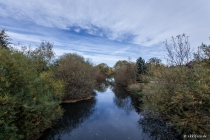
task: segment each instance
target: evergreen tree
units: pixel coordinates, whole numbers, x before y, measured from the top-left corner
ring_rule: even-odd
[[[139,57],[136,62],[137,70],[138,74],[145,74],[147,70],[147,66],[146,65],[145,60],[140,57]]]
[[[1,30],[0,33],[0,46],[3,48],[8,49],[8,45],[11,44],[10,41],[11,40],[7,34],[6,34],[5,30]]]

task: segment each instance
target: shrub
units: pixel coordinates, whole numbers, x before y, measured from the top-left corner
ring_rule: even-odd
[[[49,42],[45,41],[42,41],[40,45],[36,48],[33,50],[29,48],[28,49],[23,47],[22,48],[23,51],[22,52],[28,57],[32,60],[33,64],[33,66],[36,70],[38,75],[42,72],[44,71],[48,71],[51,67],[50,67],[54,57],[54,53],[52,49],[53,48],[53,44]]]
[[[137,71],[135,63],[131,62],[128,62],[124,60],[125,61],[119,61],[115,64],[114,69],[115,67],[114,71],[115,75],[114,73],[114,78],[116,83],[124,86],[127,86],[136,82],[136,75],[137,77],[136,69]]]
[[[38,75],[37,71],[32,59],[26,56],[22,53],[15,50],[0,49],[0,94],[0,139],[32,139],[36,138],[37,134],[43,131],[47,128],[51,126],[53,121],[54,121],[61,117],[63,111],[61,109],[59,105],[61,101],[63,90],[63,85],[61,81],[55,80],[52,71],[44,71]]]
[[[144,88],[144,84],[142,83],[135,83],[137,84],[132,84],[128,86],[128,90],[132,92],[132,93],[136,93],[136,94],[140,93],[143,89]]]
[[[107,81],[106,80],[106,79],[105,75],[100,71],[101,70],[96,67],[95,69],[96,73],[95,72],[96,81],[99,83]]]
[[[193,67],[188,68],[184,65],[188,64],[191,54],[190,45],[188,41],[188,38],[185,34],[172,37],[172,43],[171,45],[166,42],[167,58],[168,63],[171,67],[159,67],[158,72],[152,73],[156,83],[152,86],[148,86],[144,92],[143,103],[144,101],[144,109],[150,113],[154,116],[158,116],[162,118],[167,120],[168,124],[172,125],[177,130],[179,134],[208,134],[210,131],[210,107],[210,70],[204,65],[205,61],[199,62],[202,57],[199,53],[194,55],[197,61],[193,63]],[[203,51],[208,50],[208,46],[204,46]]]
[[[161,116],[168,121],[168,124],[174,126],[179,133],[192,134],[208,134],[210,131],[210,113],[209,115],[210,110],[209,105],[210,107],[210,70],[203,67],[199,65],[194,65],[194,69],[190,69],[180,66],[176,66],[172,68],[166,68],[158,73],[161,73],[157,77],[157,84],[150,88],[144,91],[144,95],[143,99],[144,103],[144,110],[152,110],[156,114]]]
[[[65,93],[63,99],[64,101],[71,100],[75,100],[85,98],[91,96],[92,96],[93,90],[95,86],[95,72],[92,64],[88,61],[87,61],[81,56],[77,54],[73,54],[69,53],[69,54],[62,55],[58,61],[58,65],[56,69],[56,75],[57,77],[65,82]]]

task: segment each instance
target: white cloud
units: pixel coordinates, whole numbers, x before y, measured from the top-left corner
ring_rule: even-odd
[[[17,40],[27,42],[25,41],[32,43],[42,42],[41,41],[41,36],[30,35],[26,34],[21,34],[13,32],[7,31],[7,32],[10,37],[11,38]],[[19,43],[21,43],[20,41]]]
[[[23,0],[19,1],[9,0],[5,1],[1,0],[0,3],[4,5],[1,6],[0,11],[4,11],[4,6],[7,13],[4,12],[0,13],[0,16],[7,17],[12,17],[21,20],[30,20],[40,25],[52,27],[58,27],[64,29],[76,25],[88,29],[90,34],[97,34],[95,30],[90,25],[96,26],[102,29],[108,29],[107,36],[114,40],[117,39],[119,40],[124,34],[129,33],[135,35],[134,42],[140,45],[144,45],[148,46],[157,44],[170,36],[185,33],[192,37],[192,43],[196,46],[202,42],[200,40],[207,41],[209,36],[210,29],[208,23],[210,23],[210,1],[196,1],[186,0],[179,2],[175,0],[171,1],[162,0],[156,1],[132,0],[134,1],[124,0],[102,0],[98,1],[92,0],[65,0],[61,1],[53,0],[35,0],[37,1],[29,0]],[[77,28],[76,32],[80,32]],[[199,39],[199,42],[195,41]]]
[[[84,28],[89,34],[103,37],[107,37],[111,40],[126,41],[126,35],[131,35],[130,41],[131,45],[118,47],[115,48],[114,45],[108,46],[109,44],[101,45],[106,42],[94,42],[94,40],[89,40],[93,43],[87,43],[87,40],[83,41],[79,40],[74,42],[66,40],[64,41],[59,39],[55,40],[55,44],[59,46],[68,46],[75,51],[81,52],[87,50],[83,54],[97,61],[105,59],[111,63],[120,58],[124,59],[129,56],[135,58],[139,55],[140,56],[144,55],[146,59],[153,56],[161,56],[163,52],[163,46],[162,42],[167,39],[170,40],[171,36],[175,36],[179,34],[186,33],[190,38],[191,45],[194,49],[203,42],[209,44],[210,28],[209,29],[210,17],[209,15],[210,11],[210,1],[200,1],[184,0],[180,1],[174,0],[160,0],[156,1],[152,0],[148,1],[142,0],[99,0],[101,1],[93,0],[64,0],[60,1],[56,0],[9,0],[0,0],[0,17],[18,20],[22,22],[32,22],[38,25],[48,27],[56,27],[62,29],[71,29],[71,27],[79,27],[77,28],[73,28],[75,32],[80,33]],[[39,42],[44,37],[39,37],[34,35],[30,35],[22,33],[9,32],[12,38],[34,42]],[[139,45],[139,53],[130,52],[138,48],[131,43]],[[101,53],[94,56],[89,54],[88,52]],[[112,56],[109,57],[104,54],[113,54],[117,55],[116,57]],[[55,39],[55,36],[51,38],[48,36],[49,41]],[[65,52],[61,50],[57,50],[59,54]],[[96,46],[100,43],[100,46]]]
[[[121,44],[119,44],[111,42],[103,42],[103,40],[98,40],[85,38],[79,37],[75,39],[77,40],[67,39],[61,40],[55,36],[51,36],[51,38],[37,34],[32,35],[28,34],[17,33],[9,31],[8,34],[13,40],[18,40],[20,44],[17,45],[16,42],[14,47],[21,49],[21,46],[28,46],[28,45],[34,48],[39,45],[42,40],[43,39],[54,43],[54,47],[53,49],[57,57],[58,57],[66,53],[77,53],[85,57],[85,58],[89,58],[96,64],[102,63],[106,63],[110,66],[112,66],[119,60],[125,60],[129,58],[127,57],[131,57],[136,59],[139,53],[134,51],[134,50],[138,50],[137,46],[133,46],[133,47]]]
[[[111,54],[115,54],[124,53],[132,47],[127,47],[122,49],[121,49],[114,52]]]
[[[81,52],[80,50],[74,50],[68,49],[66,50],[58,48],[55,48],[54,51],[55,51],[57,56],[60,56],[66,53],[76,53],[81,55],[86,58],[91,58],[89,59],[94,60],[93,63],[97,65],[98,64],[102,63],[106,63],[110,66],[114,66],[115,63],[119,60],[125,60],[125,57],[121,56],[119,56],[111,55],[107,53],[94,55]]]

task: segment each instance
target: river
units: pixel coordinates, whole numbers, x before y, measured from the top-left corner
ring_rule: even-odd
[[[163,121],[150,119],[144,117],[140,115],[139,102],[138,97],[132,96],[125,90],[123,88],[116,86],[108,86],[102,85],[98,91],[96,91],[96,96],[89,100],[66,104],[62,104],[62,106],[65,111],[63,116],[61,120],[56,123],[52,128],[47,130],[39,140],[52,140],[50,139],[59,140],[151,140],[155,139],[166,140],[171,140],[176,139],[176,134],[168,127],[167,127]]]

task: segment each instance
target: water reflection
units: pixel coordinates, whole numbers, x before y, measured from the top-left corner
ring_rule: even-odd
[[[132,111],[133,111],[133,107],[131,103],[131,99],[127,91],[123,88],[119,86],[114,86],[116,87],[112,87],[114,88],[112,89],[115,95],[113,98],[113,101],[117,107],[125,111],[127,115]]]
[[[149,136],[149,139],[154,140],[173,140],[182,139],[168,126],[167,126],[165,122],[161,120],[159,120],[148,118],[140,118],[139,121],[139,127],[142,128],[143,132],[144,134],[145,132],[145,135]]]
[[[125,88],[118,86],[112,86],[108,84],[102,84],[99,88],[96,97],[90,100],[69,104],[63,104],[62,106],[65,111],[63,118],[58,122],[56,126],[46,132],[40,140],[51,139],[57,139],[67,140],[71,139],[78,140],[99,140],[103,139],[112,140],[125,140],[132,139],[136,140],[165,139],[175,139],[175,136],[172,130],[168,127],[163,122],[151,119],[142,118],[139,112],[143,111],[138,108],[141,103],[139,100],[139,96],[130,94]]]
[[[108,88],[112,89],[113,85],[114,87],[113,81],[108,80],[105,82],[97,83],[96,89],[97,91],[102,93],[107,91]]]
[[[118,86],[114,86],[112,89],[113,93],[114,91],[115,97],[114,96],[113,101],[116,105],[118,107],[124,110],[125,110],[126,113],[129,114],[129,112],[133,111],[134,108],[137,113],[140,113],[141,109],[140,111],[139,104],[141,104],[141,101],[139,100],[139,96],[135,95],[131,95],[124,87]]]
[[[70,135],[71,131],[72,131],[82,124],[85,121],[93,114],[95,110],[96,100],[95,98],[94,98],[87,101],[81,101],[76,103],[64,104],[62,106],[65,111],[63,116],[61,120],[58,123],[57,121],[57,125],[53,126],[53,128],[47,131],[40,139],[40,140],[53,139],[62,139],[62,137],[65,133],[66,134]]]
[[[96,89],[97,91],[102,93],[107,91],[109,85],[107,84],[109,83],[98,83]]]
[[[170,127],[168,127],[164,121],[152,119],[150,118],[145,118],[140,115],[139,118],[140,118],[138,122],[139,126],[139,129],[142,129],[143,133],[144,134],[142,134],[144,138],[147,137],[147,139],[156,140],[173,140],[180,139],[180,136],[178,139],[178,137]],[[139,96],[134,94],[128,93],[128,91],[124,88],[120,86],[114,86],[113,89],[112,89],[115,95],[115,97],[113,97],[113,101],[117,107],[122,109],[128,114],[134,110],[134,109],[139,115],[141,111],[144,111],[139,107],[143,104]]]

